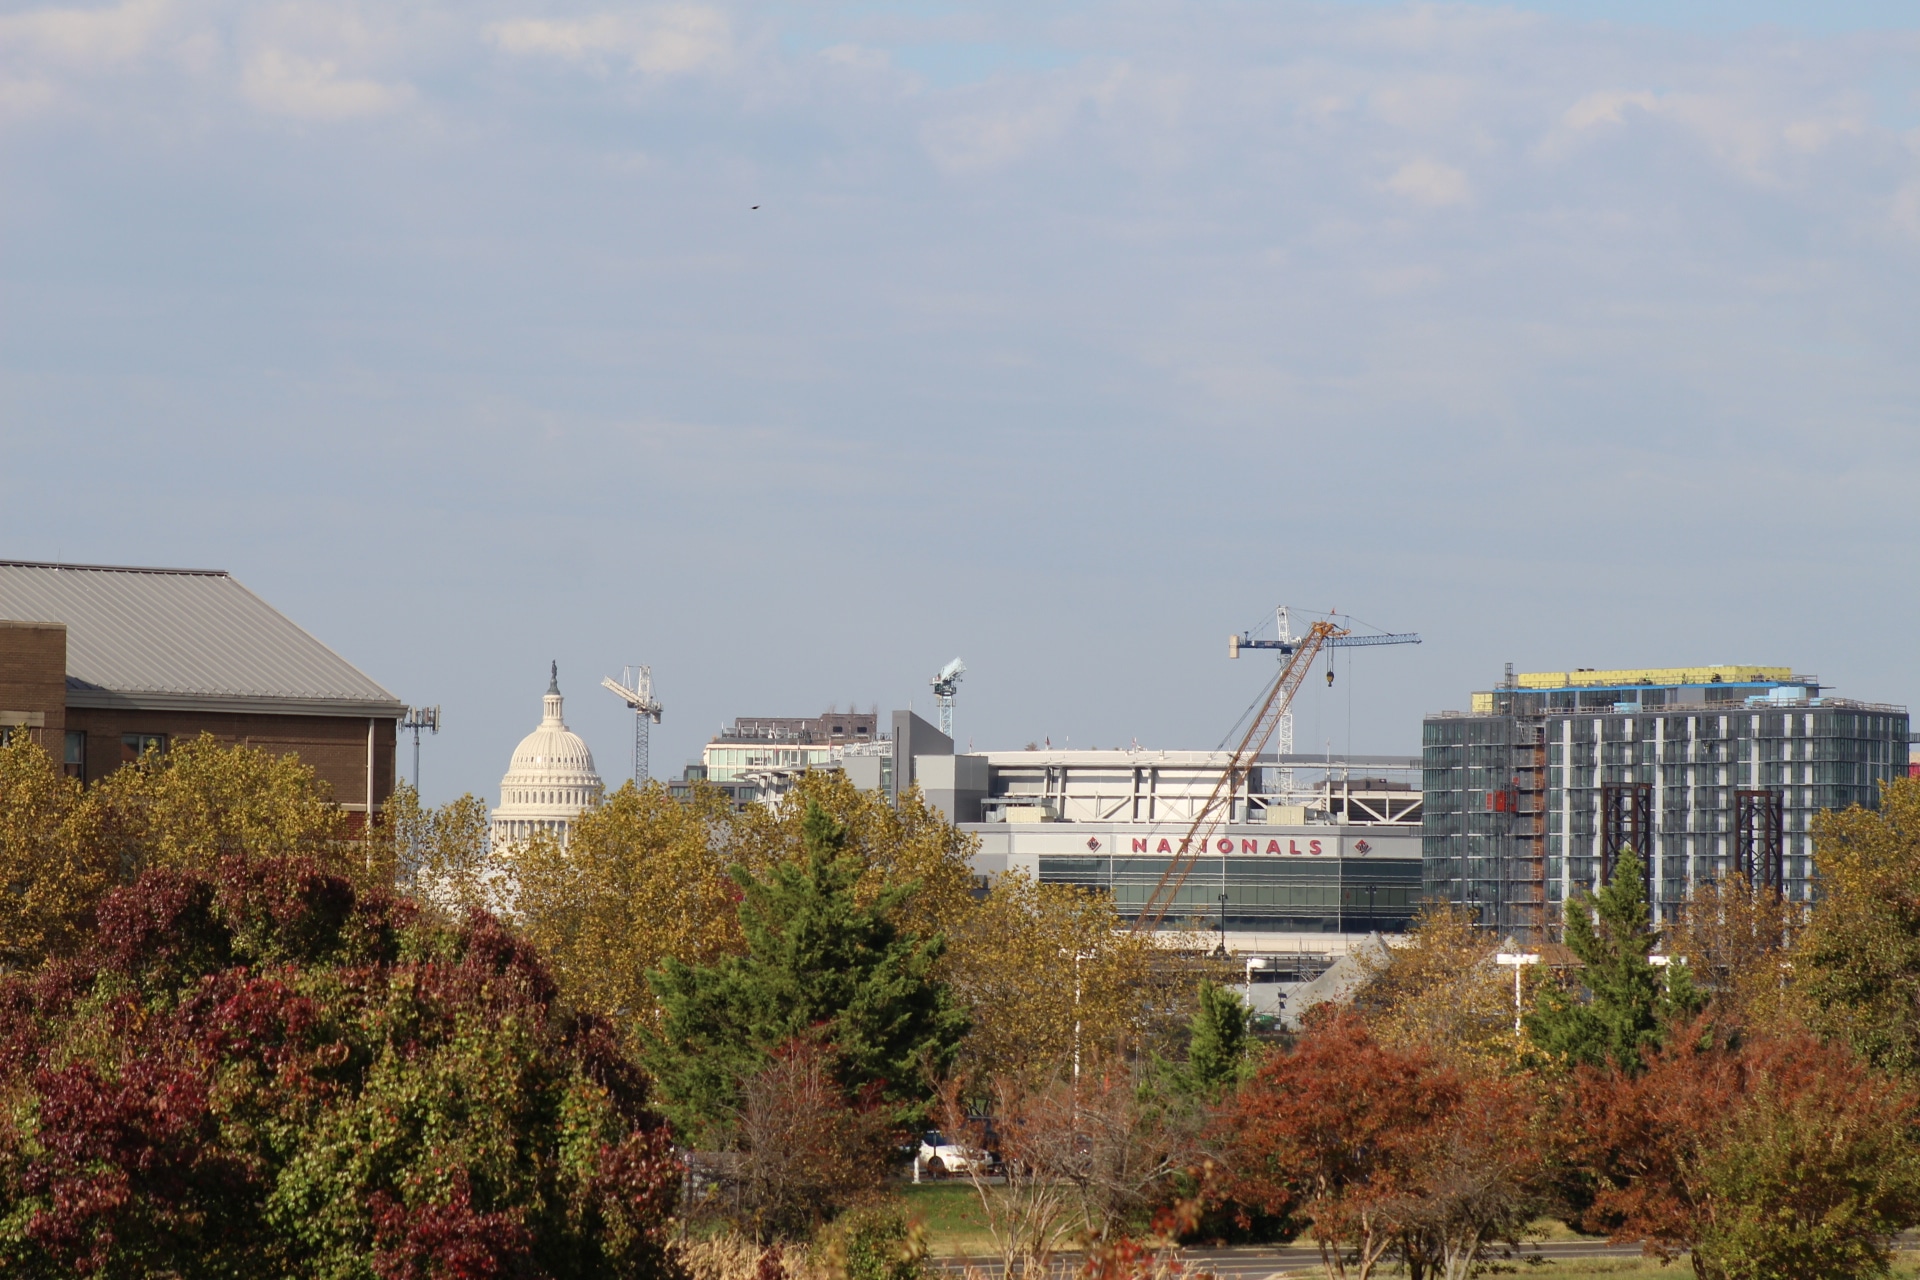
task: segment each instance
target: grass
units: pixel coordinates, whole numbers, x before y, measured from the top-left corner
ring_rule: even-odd
[[[929,1251],[936,1256],[981,1255],[991,1251],[991,1240],[987,1233],[979,1199],[971,1184],[963,1180],[897,1185],[895,1189],[907,1206],[908,1214],[927,1226]]]

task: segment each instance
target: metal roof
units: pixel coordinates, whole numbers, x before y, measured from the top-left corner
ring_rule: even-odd
[[[296,714],[392,716],[404,713],[404,703],[223,571],[163,569],[0,561],[0,620],[64,623],[67,630],[67,685],[69,706]]]

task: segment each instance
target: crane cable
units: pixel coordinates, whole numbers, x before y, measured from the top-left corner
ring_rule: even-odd
[[[1156,930],[1189,875],[1205,843],[1220,824],[1223,800],[1230,805],[1234,790],[1263,750],[1327,640],[1351,633],[1327,621],[1315,621],[1267,693],[1259,716],[1248,730],[1180,844],[1174,858],[1136,916],[1132,931],[1137,934]]]

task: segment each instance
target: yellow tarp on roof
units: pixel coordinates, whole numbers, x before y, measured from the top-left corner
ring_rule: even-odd
[[[1642,684],[1665,685],[1702,685],[1716,682],[1733,683],[1789,680],[1792,674],[1790,667],[1737,666],[1597,670],[1521,674],[1516,677],[1518,687],[1524,689],[1547,689],[1570,687],[1599,687]]]

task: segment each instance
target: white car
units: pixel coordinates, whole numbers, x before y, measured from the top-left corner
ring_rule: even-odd
[[[937,1131],[929,1131],[922,1136],[918,1151],[919,1166],[932,1175],[988,1173],[993,1165],[991,1154],[955,1143]]]

